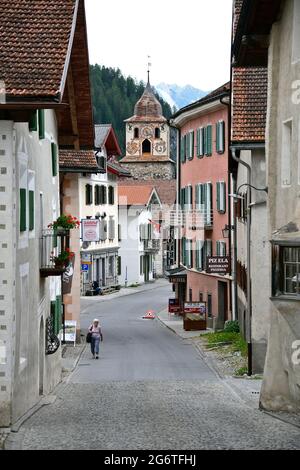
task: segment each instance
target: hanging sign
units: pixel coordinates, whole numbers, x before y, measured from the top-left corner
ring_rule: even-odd
[[[84,219],[81,221],[82,235],[82,241],[85,242],[99,242],[100,240],[100,221],[97,219]]]
[[[71,260],[70,260],[68,265],[62,276],[62,291],[63,295],[70,294],[72,289],[72,284],[74,272],[75,260],[75,254]]]
[[[207,267],[206,272],[210,274],[220,274],[225,275],[230,273],[230,257],[226,256],[208,256],[207,259]]]

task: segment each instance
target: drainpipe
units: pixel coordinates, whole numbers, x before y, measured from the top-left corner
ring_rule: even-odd
[[[173,119],[170,119],[169,123],[170,127],[176,129],[177,133],[177,138],[176,161],[176,214],[176,218],[178,222],[179,217],[180,197],[180,192],[181,180],[180,182],[181,174],[180,149],[181,141],[181,132],[180,127],[176,126]],[[180,244],[179,233],[176,229],[176,263],[178,268],[180,268]]]
[[[249,198],[248,197],[247,214],[247,327],[248,325],[247,332],[248,356],[248,376],[252,376],[252,310],[251,285],[251,186],[251,167],[245,162],[236,156],[236,148],[231,148],[232,153],[232,157],[235,161],[244,166],[247,170],[247,182]],[[236,227],[236,220],[235,225]]]

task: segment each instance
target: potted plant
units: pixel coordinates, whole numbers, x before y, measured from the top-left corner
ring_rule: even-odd
[[[69,247],[64,250],[58,256],[54,256],[54,255],[52,252],[50,259],[54,264],[55,266],[55,268],[66,268],[69,263],[75,255],[75,253],[70,251]]]
[[[77,218],[72,216],[73,215],[68,215],[62,214],[64,215],[59,216],[56,221],[53,222],[48,225],[48,228],[52,228],[56,232],[61,230],[64,231],[72,229],[77,228],[80,226],[80,222]]]

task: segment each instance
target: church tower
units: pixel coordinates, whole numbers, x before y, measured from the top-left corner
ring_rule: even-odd
[[[170,157],[170,129],[166,119],[162,113],[162,106],[156,98],[150,85],[149,72],[147,85],[143,94],[136,104],[134,110],[134,115],[125,121],[126,125],[126,155],[120,162],[132,175],[134,179],[141,180],[171,180],[175,178],[175,163]]]

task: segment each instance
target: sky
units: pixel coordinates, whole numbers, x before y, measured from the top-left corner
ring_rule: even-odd
[[[213,90],[229,80],[230,66],[230,49],[232,10],[232,0],[186,0],[182,1],[170,0],[86,0],[86,8],[89,44],[90,62],[121,69],[125,76],[130,75],[138,80],[147,80],[147,65],[150,55],[151,71],[151,84],[156,85],[161,82],[183,86],[188,84],[205,91]]]

